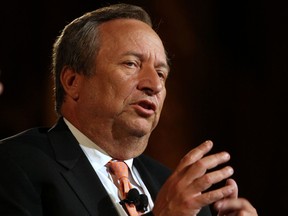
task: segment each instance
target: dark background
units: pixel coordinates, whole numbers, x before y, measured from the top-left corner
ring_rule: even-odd
[[[215,144],[213,151],[228,150],[233,158],[229,163],[235,170],[234,178],[238,181],[241,196],[248,198],[258,210],[259,216],[272,216],[287,215],[288,205],[288,179],[287,175],[288,167],[287,133],[288,29],[288,9],[286,1],[260,1],[246,0],[238,1],[186,0],[164,1],[141,0],[137,1],[121,1],[141,5],[149,12],[158,31],[164,42],[172,60],[172,72],[167,84],[168,95],[159,126],[153,134],[146,153],[159,160],[171,168],[175,168],[180,158],[192,148],[207,139],[213,140]],[[87,11],[119,1],[65,0],[39,2],[14,0],[0,3],[0,79],[4,84],[4,91],[0,98],[0,139],[31,127],[40,126],[51,126],[56,119],[52,98],[50,70],[50,57],[52,45],[57,35],[66,24]]]

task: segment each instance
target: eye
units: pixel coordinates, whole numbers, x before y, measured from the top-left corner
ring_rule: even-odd
[[[167,73],[163,72],[162,70],[158,70],[157,73],[160,78],[164,80],[168,79],[167,78]]]
[[[125,64],[123,65],[125,65],[130,68],[137,68],[138,67],[138,63],[135,61],[127,61],[123,63]]]
[[[161,78],[164,78],[164,76],[162,72],[158,72],[158,76]]]

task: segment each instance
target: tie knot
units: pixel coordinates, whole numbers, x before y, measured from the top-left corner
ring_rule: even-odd
[[[108,164],[108,166],[110,170],[111,174],[115,175],[118,180],[124,177],[127,178],[128,178],[128,167],[126,163],[122,161],[110,161]]]

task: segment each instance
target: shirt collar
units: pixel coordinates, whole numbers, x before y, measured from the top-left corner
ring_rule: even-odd
[[[86,155],[90,161],[96,169],[99,169],[106,165],[109,161],[113,159],[112,157],[107,154],[107,153],[91,140],[81,132],[65,118],[63,118],[69,129],[76,139],[81,146],[84,150],[86,154]],[[123,161],[126,163],[130,170],[132,170],[133,160],[133,158]]]

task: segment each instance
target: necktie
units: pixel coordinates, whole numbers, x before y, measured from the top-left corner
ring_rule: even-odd
[[[110,161],[108,164],[109,169],[114,182],[118,188],[119,190],[119,196],[121,200],[122,200],[126,199],[127,195],[127,194],[132,187],[128,177],[129,170],[128,172],[128,167],[125,162],[121,161]],[[140,215],[137,211],[135,205],[133,204],[124,203],[127,211],[130,216],[136,216]]]

